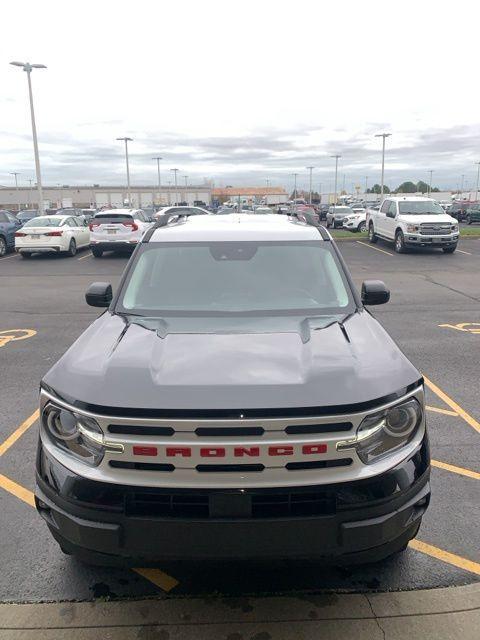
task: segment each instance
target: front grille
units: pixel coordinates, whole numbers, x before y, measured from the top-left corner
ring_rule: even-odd
[[[145,490],[134,492],[126,497],[125,512],[128,517],[200,519],[219,519],[223,518],[236,519],[249,518],[253,519],[302,517],[332,515],[336,514],[336,497],[326,492],[312,490],[304,491],[287,491],[289,490],[258,492],[254,491],[234,492],[209,492],[198,491],[175,493],[160,493]]]
[[[240,427],[232,426],[223,426],[197,427],[193,431],[197,437],[238,437],[263,436],[268,432],[262,425],[253,427],[247,426]],[[168,426],[156,426],[121,424],[123,425],[111,424],[108,427],[108,432],[114,434],[153,436],[172,436],[183,431]],[[313,424],[306,424],[290,425],[281,430],[287,434],[321,434],[348,431],[354,427],[351,422],[339,422],[337,423]]]
[[[451,233],[451,224],[442,224],[438,225],[429,223],[425,224],[420,224],[420,235],[445,235]]]

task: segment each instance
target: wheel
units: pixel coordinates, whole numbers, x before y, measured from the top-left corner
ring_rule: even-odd
[[[94,257],[98,258],[102,257],[103,253],[103,250],[101,249],[96,247],[92,247],[91,250]]]
[[[368,233],[369,242],[373,244],[377,243],[378,239],[378,238],[374,231],[374,227],[373,223],[370,223]]]
[[[395,251],[398,253],[404,253],[406,249],[405,245],[403,232],[399,229],[396,233],[395,238]]]
[[[465,221],[466,224],[471,225],[472,223],[471,217],[470,216],[466,216]]]
[[[449,254],[450,254],[454,253],[457,247],[456,245],[452,247],[446,247],[442,249],[444,253]]]
[[[329,229],[330,227],[330,223],[328,219],[326,221],[326,228]]]
[[[67,253],[68,256],[72,257],[76,255],[77,251],[76,243],[74,239],[72,238],[69,245],[69,249]]]
[[[366,222],[364,221],[358,225],[357,230],[359,232],[366,232],[367,228],[366,226]]]
[[[6,255],[7,251],[7,247],[6,240],[2,237],[0,237],[0,257]]]
[[[21,252],[20,255],[25,259],[30,259],[32,256],[33,255],[29,252]]]

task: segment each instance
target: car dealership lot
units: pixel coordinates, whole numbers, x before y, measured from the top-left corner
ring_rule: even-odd
[[[367,278],[382,278],[392,290],[391,303],[373,312],[432,384],[428,394],[428,417],[434,464],[432,472],[433,499],[416,543],[405,553],[380,564],[353,568],[325,568],[313,563],[235,564],[216,566],[188,562],[163,565],[150,572],[86,567],[62,554],[30,504],[34,481],[34,461],[37,432],[35,414],[39,379],[98,314],[84,303],[84,290],[94,280],[110,281],[115,286],[126,263],[126,256],[108,254],[97,260],[87,250],[72,258],[43,255],[26,262],[14,254],[0,259],[0,365],[2,372],[0,402],[0,501],[3,517],[0,524],[4,569],[0,578],[0,595],[3,600],[22,601],[89,599],[96,597],[137,597],[169,592],[173,594],[199,593],[249,595],[260,593],[407,589],[470,583],[480,580],[478,483],[480,479],[480,412],[478,404],[478,358],[480,339],[480,297],[476,274],[480,267],[480,240],[461,240],[458,252],[450,256],[438,251],[418,251],[396,256],[391,245],[380,242],[374,246],[362,239],[338,242],[357,284]]]

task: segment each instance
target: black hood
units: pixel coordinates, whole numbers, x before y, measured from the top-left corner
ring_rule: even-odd
[[[128,409],[217,410],[267,408],[323,407],[359,404],[386,397],[417,382],[421,376],[376,320],[365,310],[353,314],[343,326],[331,319],[329,323],[310,323],[305,329],[305,321],[295,320],[297,329],[292,331],[292,319],[285,319],[284,326],[278,317],[270,329],[260,320],[257,331],[251,320],[243,330],[241,322],[233,331],[210,331],[203,328],[197,331],[182,329],[172,332],[147,328],[136,321],[130,324],[121,316],[105,313],[90,326],[45,376],[44,383],[60,396],[91,405]]]

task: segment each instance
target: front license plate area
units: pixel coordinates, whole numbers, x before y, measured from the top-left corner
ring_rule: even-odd
[[[237,493],[214,493],[209,496],[209,512],[211,518],[230,518],[234,517],[241,518],[250,518],[252,515],[252,505],[251,496],[247,494]]]

